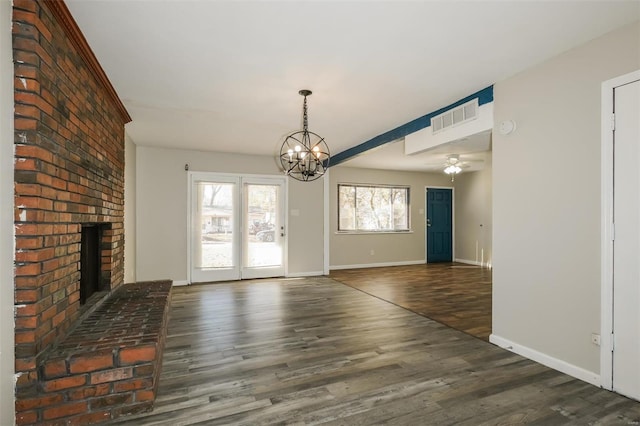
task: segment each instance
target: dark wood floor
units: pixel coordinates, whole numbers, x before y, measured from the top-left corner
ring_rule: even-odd
[[[492,277],[490,269],[456,263],[437,263],[433,264],[342,270],[331,271],[330,277],[357,289],[442,323],[457,330],[488,341],[491,332],[492,310]]]
[[[521,424],[544,425],[627,425],[640,423],[640,404],[572,378],[476,338],[327,278],[315,278],[247,281],[175,288],[156,407],[153,412],[117,420],[115,424],[146,425],[221,425],[306,424],[358,425],[382,424],[401,425],[506,425]]]

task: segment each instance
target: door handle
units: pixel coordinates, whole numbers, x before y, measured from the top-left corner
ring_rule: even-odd
[[[427,227],[431,227],[431,223],[430,219],[427,219],[426,221],[426,225]]]
[[[283,237],[285,236],[284,227],[284,226],[279,227],[281,228],[281,231],[280,236]]]

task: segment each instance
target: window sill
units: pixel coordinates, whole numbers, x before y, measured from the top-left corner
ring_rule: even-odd
[[[337,235],[367,235],[388,234],[411,234],[415,232],[412,230],[407,230],[405,231],[335,231],[336,236]]]

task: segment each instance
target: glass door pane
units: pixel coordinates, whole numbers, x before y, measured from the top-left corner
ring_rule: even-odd
[[[203,282],[236,279],[240,279],[238,233],[238,225],[236,220],[238,208],[237,197],[238,185],[236,179],[224,180],[205,180],[197,175],[193,175],[191,189],[192,205],[191,228],[191,282]]]
[[[243,178],[244,196],[244,211],[243,265],[242,278],[270,277],[284,275],[284,245],[285,237],[284,214],[284,183],[281,179],[273,180],[253,179]]]

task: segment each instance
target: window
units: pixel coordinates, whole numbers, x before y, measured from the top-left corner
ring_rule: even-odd
[[[338,231],[390,232],[409,231],[409,187],[393,186],[338,184]]]

